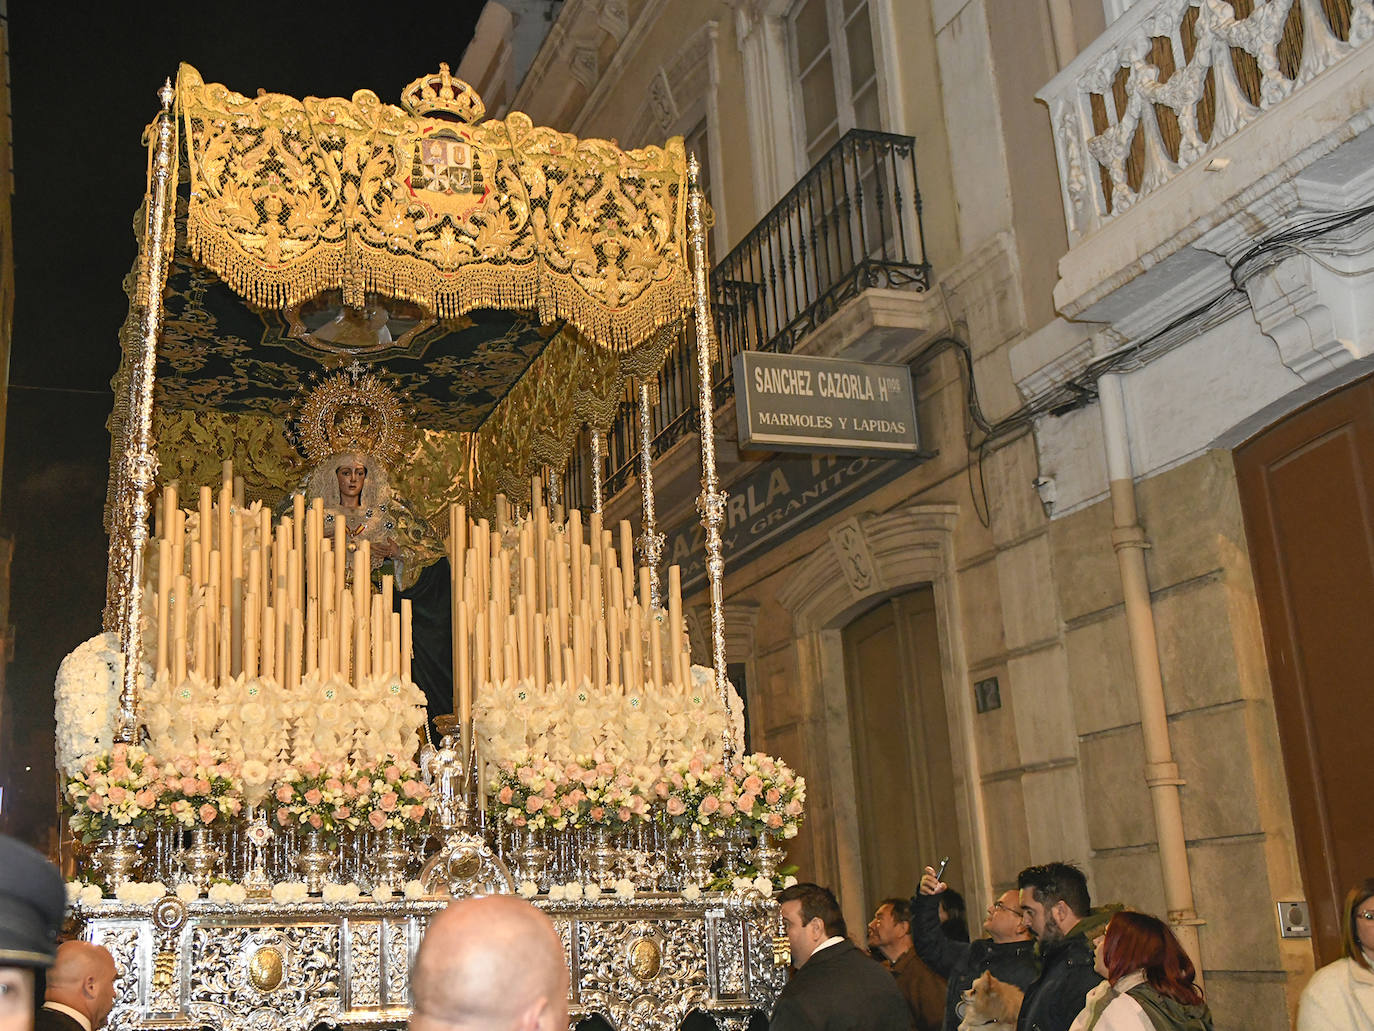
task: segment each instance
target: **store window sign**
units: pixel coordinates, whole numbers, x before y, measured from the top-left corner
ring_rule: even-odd
[[[919,451],[912,375],[909,366],[761,352],[742,352],[732,359],[741,450],[803,451],[808,453],[910,455]]]
[[[815,455],[806,457],[779,459],[761,464],[728,487],[722,542],[727,567],[763,552],[814,523],[839,506],[856,499],[913,467],[911,459],[892,459],[869,455],[847,456]],[[684,591],[689,591],[705,581],[704,532],[699,521],[693,518],[672,526],[667,535],[667,563],[680,566]]]

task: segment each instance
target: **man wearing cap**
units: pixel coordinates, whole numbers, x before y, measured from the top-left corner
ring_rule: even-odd
[[[59,946],[55,963],[47,976],[45,1002],[35,1018],[34,1031],[97,1031],[105,1025],[115,999],[114,982],[118,973],[113,958],[103,946],[84,941],[66,941]]]
[[[0,1031],[32,1031],[35,1010],[34,970],[50,968],[56,956],[58,935],[66,908],[66,892],[60,873],[39,852],[7,836],[0,835]]]

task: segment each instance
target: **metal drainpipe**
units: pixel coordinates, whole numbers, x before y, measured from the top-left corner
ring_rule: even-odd
[[[1061,70],[1071,62],[1078,53],[1075,39],[1072,9],[1070,0],[1048,0],[1052,39],[1057,66]]]
[[[1143,550],[1150,546],[1139,523],[1122,386],[1119,374],[1106,374],[1098,381],[1113,519],[1112,543],[1118,559],[1145,753],[1145,778],[1152,802],[1169,923],[1196,966],[1199,984],[1202,979],[1202,960],[1197,926],[1203,922],[1197,918],[1189,869],[1179,790],[1182,781],[1172,752],[1152,608]]]

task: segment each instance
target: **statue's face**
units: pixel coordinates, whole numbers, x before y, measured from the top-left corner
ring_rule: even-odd
[[[356,507],[360,505],[360,500],[367,474],[367,467],[359,456],[344,456],[336,469],[340,500],[341,504],[346,507]]]

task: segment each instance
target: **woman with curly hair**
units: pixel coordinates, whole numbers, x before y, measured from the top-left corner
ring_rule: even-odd
[[[1095,938],[1095,968],[1106,980],[1088,993],[1084,1009],[1077,1016],[1069,1031],[1212,1031],[1212,1019],[1200,988],[1195,984],[1196,968],[1168,926],[1155,916],[1123,910],[1112,917],[1103,934]]]
[[[1374,878],[1359,881],[1347,894],[1344,908],[1345,922],[1343,930],[1344,957],[1317,970],[1301,996],[1297,1020],[1297,1031],[1374,1031]]]

